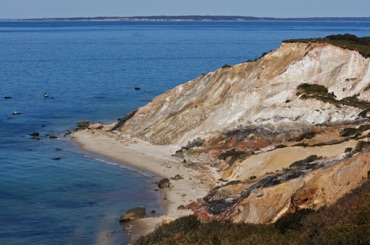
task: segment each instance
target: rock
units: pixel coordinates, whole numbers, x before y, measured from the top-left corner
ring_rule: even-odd
[[[77,124],[77,129],[75,130],[80,130],[87,129],[89,126],[90,125],[89,120],[84,120],[82,121]]]
[[[20,115],[22,113],[15,111],[14,110],[13,115]]]
[[[144,206],[140,206],[129,210],[124,214],[121,216],[119,222],[127,222],[136,220],[141,219],[146,217],[146,210]]]
[[[175,180],[179,180],[184,179],[183,177],[178,174],[171,178],[171,179]]]
[[[40,136],[39,132],[34,132],[30,134],[32,137],[39,137]]]
[[[11,99],[13,97],[9,96],[4,96],[4,99]]]
[[[49,138],[52,139],[57,139],[58,137],[54,135],[50,135]]]
[[[184,205],[180,205],[177,209],[178,210],[185,210],[186,209]]]
[[[57,158],[53,158],[53,160],[57,160],[55,161],[61,160],[61,157],[55,157]]]
[[[140,90],[142,88],[138,87],[133,88],[136,90]]]
[[[160,189],[167,188],[170,186],[170,182],[168,178],[163,178],[165,179],[161,179],[158,183],[158,186]]]
[[[103,128],[103,124],[97,123],[93,124],[90,124],[88,127],[88,129],[96,130],[97,129],[102,129]]]

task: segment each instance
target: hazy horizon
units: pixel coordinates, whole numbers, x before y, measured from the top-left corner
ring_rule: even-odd
[[[229,15],[146,15],[142,16],[86,16],[56,17],[41,17],[29,18],[0,18],[0,20],[41,20],[46,19],[44,20],[51,19],[94,19],[105,18],[109,19],[120,18],[161,18],[159,17],[168,18],[180,18],[192,17],[197,18],[214,17],[218,17],[222,18],[223,17],[227,18],[234,17],[246,18],[265,19],[274,19],[278,20],[293,19],[303,19],[301,20],[308,19],[370,19],[370,17],[361,16],[357,17],[350,17],[346,16],[340,17],[336,16],[330,17],[319,17],[315,16],[309,17],[275,17],[265,16],[263,17],[251,16]]]
[[[26,0],[0,0],[0,19],[22,19],[45,18],[72,18],[81,17],[85,18],[106,17],[125,17],[148,16],[186,16],[190,15],[203,16],[248,16],[262,18],[333,18],[337,17],[342,18],[346,17],[351,18],[366,17],[370,17],[368,10],[370,7],[370,1],[366,0],[355,0],[351,1],[343,0],[304,0],[300,1],[292,0],[262,0],[258,1],[238,0],[230,0],[226,2],[219,0],[191,0],[184,2],[178,2],[171,0],[139,0],[135,1],[101,0],[91,0],[87,3],[80,0],[66,0],[62,1],[44,0],[36,0],[32,1]]]

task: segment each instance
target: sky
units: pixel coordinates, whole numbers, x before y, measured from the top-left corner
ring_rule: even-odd
[[[366,17],[370,17],[370,0],[0,0],[0,18],[36,18],[59,17],[80,17],[117,16],[122,17],[139,16],[162,15],[233,15],[263,17]]]

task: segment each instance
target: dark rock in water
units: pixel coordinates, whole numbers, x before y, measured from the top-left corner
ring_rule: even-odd
[[[154,210],[152,210],[151,213],[154,214],[157,212]]]
[[[124,214],[121,216],[119,222],[126,222],[133,221],[139,219],[141,219],[146,217],[146,210],[144,206],[140,206],[129,210]]]
[[[55,157],[57,158],[53,158],[53,160],[61,160],[61,157]]]
[[[15,111],[14,110],[13,115],[20,115],[22,113]]]
[[[50,135],[49,138],[52,139],[57,139],[58,137],[54,135]]]
[[[39,132],[34,132],[31,134],[29,134],[33,137],[39,137],[40,136]]]
[[[180,180],[184,178],[178,174],[176,175],[170,179],[176,180]]]
[[[64,137],[65,137],[71,134],[72,132],[68,130],[64,135]]]
[[[170,186],[170,182],[168,178],[163,178],[165,179],[161,179],[158,183],[158,186],[160,189],[167,188]]]
[[[13,97],[9,96],[4,96],[4,99],[11,99]]]
[[[136,90],[140,90],[142,88],[138,87],[133,88]]]
[[[90,124],[89,120],[84,120],[78,123],[77,124],[77,129],[75,130],[81,130],[86,129],[88,128]]]

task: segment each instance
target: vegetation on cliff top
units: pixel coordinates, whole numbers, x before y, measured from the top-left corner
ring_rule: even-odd
[[[287,43],[300,42],[308,43],[309,42],[314,43],[312,42],[319,43],[326,43],[348,49],[360,51],[358,52],[365,57],[370,57],[370,37],[358,37],[354,35],[350,34],[339,34],[337,35],[330,35],[323,38],[300,39],[284,40],[283,42]]]
[[[208,223],[202,223],[194,216],[183,217],[172,222],[161,226],[152,233],[137,240],[135,244],[370,244],[370,181],[366,181],[362,186],[338,200],[335,205],[320,210],[316,212],[307,210],[302,210],[292,214],[285,215],[274,224],[261,225],[245,224],[236,224],[226,221],[215,221]]]

